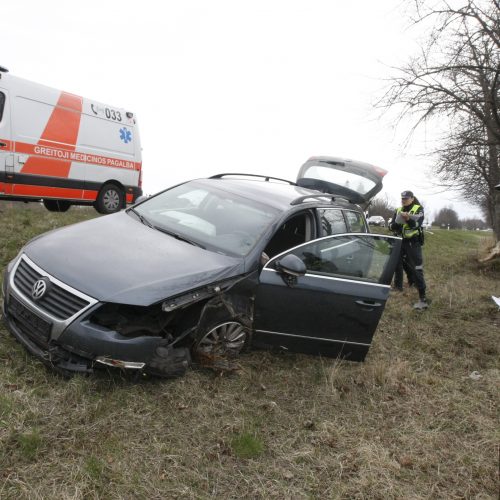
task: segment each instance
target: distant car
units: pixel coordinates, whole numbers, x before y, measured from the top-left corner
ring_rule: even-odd
[[[384,227],[386,226],[386,222],[384,218],[381,216],[372,216],[367,219],[368,224],[371,225],[377,226]]]
[[[257,175],[227,174],[186,182],[159,193],[123,211],[56,230],[31,240],[7,267],[3,284],[4,319],[9,330],[28,351],[59,372],[91,372],[94,366],[107,365],[164,376],[182,375],[193,359],[212,360],[234,356],[248,346],[270,348],[363,361],[387,301],[401,242],[397,237],[369,233],[363,211],[356,203],[365,202],[382,188],[383,171],[369,165],[318,156],[303,164],[296,183]],[[345,186],[359,186],[356,192]],[[338,185],[332,181],[337,172]]]

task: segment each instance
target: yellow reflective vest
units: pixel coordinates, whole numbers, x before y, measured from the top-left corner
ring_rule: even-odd
[[[418,235],[420,231],[420,227],[414,228],[410,227],[408,223],[404,223],[402,226],[402,238],[408,239]],[[407,213],[414,216],[421,207],[421,206],[415,203]],[[395,213],[398,214],[403,211],[403,207],[399,207]]]

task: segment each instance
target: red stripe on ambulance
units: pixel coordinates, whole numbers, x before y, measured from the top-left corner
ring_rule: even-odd
[[[82,194],[82,190],[78,189],[50,187],[20,184],[11,184],[9,194],[19,196],[33,196],[43,198],[70,199],[94,201],[98,191],[87,190],[83,191],[83,197]],[[6,188],[10,184],[5,184]]]
[[[52,113],[37,145],[41,148],[51,146],[55,143],[63,144],[65,149],[59,151],[75,152],[79,129],[82,109],[82,98],[68,93],[62,92],[57,104]],[[52,158],[44,156],[36,158],[30,157],[21,169],[21,173],[61,177],[67,178],[71,167],[71,160]]]
[[[27,143],[16,142],[16,153],[32,155],[36,155],[38,162],[40,158],[49,159],[68,160],[71,162],[76,162],[90,164],[94,164],[100,166],[120,168],[139,171],[142,163],[118,158],[108,157],[80,152],[73,150],[43,146],[39,144],[35,145]],[[32,172],[25,172],[23,168],[22,173],[34,173]]]

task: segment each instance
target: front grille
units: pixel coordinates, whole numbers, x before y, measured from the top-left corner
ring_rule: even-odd
[[[51,324],[33,313],[14,297],[10,294],[7,311],[14,320],[17,326],[21,332],[29,337],[39,345],[46,348],[48,344],[51,328]]]
[[[38,307],[57,319],[66,320],[78,312],[85,307],[89,305],[89,302],[79,297],[67,290],[52,282],[44,296],[36,301],[37,308]],[[28,264],[25,260],[21,259],[14,276],[14,283],[19,290],[23,295],[31,300],[32,296],[32,288],[35,282],[44,276]]]

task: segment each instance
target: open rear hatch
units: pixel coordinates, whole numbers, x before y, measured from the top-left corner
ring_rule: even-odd
[[[388,171],[364,162],[333,157],[319,156],[312,157],[303,164],[299,171],[297,182],[299,186],[344,197],[356,204],[364,204],[370,201],[383,187],[382,180]]]

